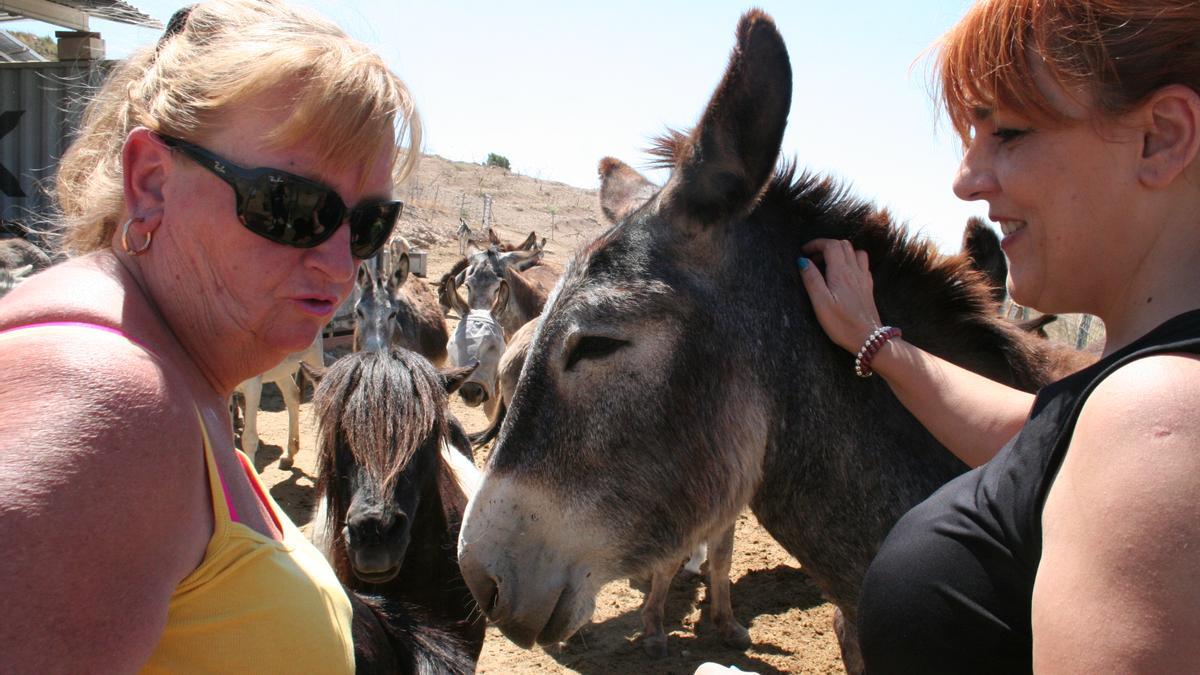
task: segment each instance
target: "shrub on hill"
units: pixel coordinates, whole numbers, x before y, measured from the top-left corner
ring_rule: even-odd
[[[45,58],[52,60],[57,60],[57,42],[54,37],[44,36],[38,36],[31,33],[20,31],[13,31],[10,34],[20,41]]]

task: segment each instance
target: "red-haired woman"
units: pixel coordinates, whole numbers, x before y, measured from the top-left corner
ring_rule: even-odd
[[[1045,312],[1087,312],[1104,319],[1108,341],[1100,362],[1029,397],[946,363],[880,328],[866,256],[840,241],[815,241],[807,254],[824,258],[824,274],[803,258],[801,275],[820,321],[833,341],[855,354],[869,341],[867,373],[876,372],[941,442],[976,469],[953,481],[907,514],[893,529],[867,575],[859,609],[861,646],[869,672],[1177,672],[1194,670],[1200,661],[1200,397],[1200,144],[1200,2],[1157,0],[991,0],[978,3],[943,39],[938,52],[943,102],[966,150],[953,190],[961,199],[986,201],[1002,231],[1013,300]]]

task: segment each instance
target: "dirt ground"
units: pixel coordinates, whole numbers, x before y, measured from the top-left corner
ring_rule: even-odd
[[[607,584],[598,597],[592,623],[567,642],[551,650],[519,648],[490,627],[478,669],[479,673],[691,673],[703,661],[713,661],[760,673],[844,673],[832,627],[832,609],[793,559],[766,533],[748,511],[738,521],[732,573],[732,596],[735,615],[750,631],[754,645],[744,653],[725,647],[707,620],[706,582],[677,576],[668,599],[666,617],[670,656],[657,662],[644,655],[639,642],[642,593],[623,580]],[[594,192],[509,174],[501,170],[427,157],[415,179],[400,193],[407,201],[400,230],[416,248],[428,251],[426,278],[432,283],[458,259],[458,241],[454,238],[459,216],[476,228],[482,219],[482,194],[492,195],[493,222],[502,238],[516,240],[533,230],[548,238],[547,258],[564,265],[576,248],[604,230]],[[287,436],[287,416],[274,385],[266,385],[259,425],[262,446],[255,461],[272,495],[307,534],[314,504],[314,424],[307,401],[312,389],[306,388],[301,417],[301,449],[294,468],[283,472],[277,465]],[[487,426],[481,410],[468,408],[455,396],[450,407],[470,432]],[[490,447],[477,452],[477,463],[482,467]]]

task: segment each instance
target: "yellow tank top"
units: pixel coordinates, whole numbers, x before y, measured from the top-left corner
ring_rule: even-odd
[[[260,495],[264,497],[285,539],[278,542],[232,519],[206,431],[201,423],[215,526],[202,563],[176,588],[170,600],[166,628],[153,655],[143,669],[143,673],[353,673],[355,664],[351,631],[352,610],[347,595],[328,562],[286,516],[262,486],[253,470],[247,471]],[[239,458],[247,468],[249,462],[239,452]]]

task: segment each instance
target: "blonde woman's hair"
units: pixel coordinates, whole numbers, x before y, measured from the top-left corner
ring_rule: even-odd
[[[275,0],[212,0],[179,12],[157,44],[134,54],[117,66],[85,109],[77,138],[60,161],[54,187],[61,228],[60,248],[68,255],[79,255],[109,247],[114,230],[125,215],[122,173],[122,148],[129,131],[141,125],[153,131],[198,142],[220,125],[228,112],[267,93],[290,95],[288,118],[262,142],[271,150],[303,144],[314,150],[321,165],[333,171],[355,168],[364,182],[382,145],[393,146],[392,165],[397,182],[410,175],[419,158],[422,134],[420,120],[407,87],[369,47],[347,36],[338,26],[316,14]]]

